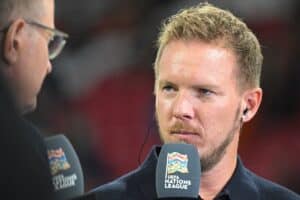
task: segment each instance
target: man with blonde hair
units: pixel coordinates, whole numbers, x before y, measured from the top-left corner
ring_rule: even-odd
[[[238,154],[238,144],[240,133],[243,123],[250,121],[257,112],[262,100],[262,90],[260,86],[260,77],[263,58],[258,40],[246,24],[229,12],[206,3],[182,10],[175,15],[170,17],[162,27],[158,41],[158,51],[154,67],[155,73],[155,87],[154,91],[156,99],[155,108],[161,138],[164,143],[178,143],[182,142],[194,145],[198,150],[201,160],[201,181],[199,191],[199,199],[228,199],[232,200],[281,199],[300,199],[298,195],[288,189],[257,176],[252,172],[245,168]],[[141,166],[134,171],[110,183],[93,190],[100,199],[144,199],[157,199],[155,188],[155,169],[160,147],[155,147]]]

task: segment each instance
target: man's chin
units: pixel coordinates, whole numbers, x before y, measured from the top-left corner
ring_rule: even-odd
[[[197,141],[198,138],[197,138],[190,136],[180,136],[176,135],[176,136],[171,137],[173,138],[168,138],[167,140],[163,140],[164,143],[182,143],[194,145],[198,150],[197,144],[194,142]]]

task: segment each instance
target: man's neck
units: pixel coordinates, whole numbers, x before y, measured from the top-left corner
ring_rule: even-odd
[[[211,200],[215,198],[222,190],[226,184],[232,176],[236,167],[237,161],[237,151],[238,139],[236,139],[232,141],[232,142],[228,147],[226,152],[222,159],[210,170],[206,172],[202,173],[201,177],[200,190],[200,195],[202,199],[207,200]]]

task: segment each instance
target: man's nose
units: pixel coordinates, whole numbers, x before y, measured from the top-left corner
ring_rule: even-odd
[[[181,120],[189,120],[193,119],[195,114],[194,111],[194,107],[191,101],[191,97],[188,96],[188,94],[182,93],[178,93],[178,94],[174,102],[173,107],[173,116]]]

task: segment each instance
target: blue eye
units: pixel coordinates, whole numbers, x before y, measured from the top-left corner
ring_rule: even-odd
[[[162,87],[162,90],[168,92],[174,91],[175,90],[173,86],[170,85],[166,85]]]
[[[204,88],[200,88],[199,90],[198,88],[198,94],[201,96],[209,96],[213,94],[214,92],[210,90]]]

